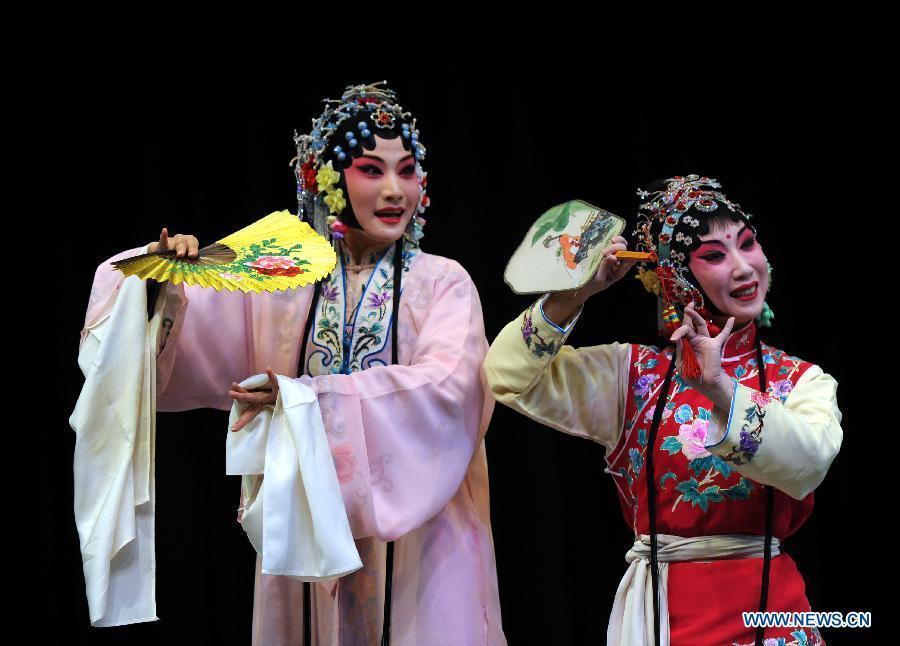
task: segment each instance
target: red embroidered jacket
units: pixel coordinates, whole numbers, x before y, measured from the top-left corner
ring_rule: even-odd
[[[812,490],[821,483],[841,444],[840,412],[836,404],[836,382],[820,368],[762,343],[762,352],[768,392],[760,393],[755,324],[730,335],[723,354],[723,368],[734,382],[731,410],[718,410],[675,371],[654,446],[654,482],[657,492],[657,532],[683,537],[731,534],[765,534],[765,485],[774,486],[774,536],[783,541],[801,526],[814,507]],[[648,534],[646,459],[651,421],[672,355],[671,349],[617,343],[576,349],[563,344],[575,321],[566,330],[545,319],[539,301],[501,331],[488,353],[484,371],[496,399],[553,428],[601,443],[606,447],[608,468],[616,484],[623,515],[637,537]],[[753,558],[705,562],[670,563],[668,570],[668,599],[671,645],[753,643],[754,631],[744,627],[741,612],[758,610],[763,559]],[[803,580],[789,554],[782,554],[771,561],[768,610],[809,611]],[[766,638],[785,637],[785,644],[818,643],[818,632],[768,628]]]

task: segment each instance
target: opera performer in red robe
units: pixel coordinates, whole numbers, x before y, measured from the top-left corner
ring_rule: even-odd
[[[749,215],[728,199],[715,179],[688,174],[637,191],[642,200],[637,231],[638,248],[657,254],[656,270],[641,266],[638,276],[646,288],[656,294],[670,324],[669,342],[662,348],[621,342],[576,349],[564,344],[586,301],[626,275],[634,263],[616,257],[628,244],[620,235],[604,250],[604,259],[593,280],[579,290],[546,294],[500,332],[486,357],[485,374],[497,400],[552,428],[603,444],[626,523],[633,529],[635,542],[625,559],[630,563],[617,592],[608,630],[608,644],[627,646],[650,644],[729,646],[735,644],[796,645],[824,643],[816,628],[745,628],[743,611],[809,611],[804,582],[791,556],[780,552],[780,544],[803,524],[813,509],[813,490],[822,482],[842,443],[841,415],[836,402],[836,381],[818,366],[763,343],[759,329],[773,318],[765,300],[770,281],[770,268]],[[688,361],[684,361],[683,343],[689,344]]]

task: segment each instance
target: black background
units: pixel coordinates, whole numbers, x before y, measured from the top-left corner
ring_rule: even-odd
[[[874,610],[875,626],[889,619],[877,611],[869,559],[861,552],[883,491],[861,441],[866,426],[847,311],[858,297],[837,250],[855,226],[835,197],[841,185],[840,143],[849,126],[836,85],[846,57],[826,15],[755,10],[738,3],[712,10],[610,8],[577,16],[562,6],[482,11],[450,6],[427,18],[416,5],[379,7],[371,3],[356,9],[318,3],[282,13],[253,10],[167,13],[147,6],[112,13],[80,8],[29,20],[39,27],[15,67],[28,117],[36,118],[13,191],[22,228],[36,232],[26,251],[48,243],[63,252],[65,278],[34,305],[48,331],[34,331],[53,378],[46,402],[52,414],[31,439],[42,456],[28,474],[39,494],[38,541],[21,540],[38,599],[52,602],[52,621],[39,614],[25,632],[34,643],[248,643],[252,600],[253,551],[234,519],[239,481],[222,475],[225,412],[205,411],[159,415],[157,461],[158,623],[111,629],[90,629],[72,512],[71,458],[74,438],[66,423],[83,380],[76,364],[78,338],[94,270],[108,255],[152,241],[163,225],[210,242],[271,211],[294,207],[292,129],[307,131],[323,97],[337,97],[346,84],[386,79],[417,117],[428,155],[430,206],[423,249],[458,260],[470,272],[480,292],[490,339],[530,301],[512,294],[501,279],[506,262],[532,221],[549,206],[568,199],[582,198],[635,221],[635,187],[656,178],[695,172],[720,178],[729,196],[755,215],[761,241],[775,269],[769,302],[777,315],[766,341],[822,366],[839,380],[845,443],[825,482],[816,492],[816,512],[786,546],[804,575],[814,610]],[[510,643],[601,643],[630,538],[597,445],[558,434],[498,406],[487,438],[494,532],[504,627]],[[652,298],[630,277],[589,303],[570,344],[654,340],[655,308]],[[874,630],[824,631],[830,643],[864,643],[875,639]]]

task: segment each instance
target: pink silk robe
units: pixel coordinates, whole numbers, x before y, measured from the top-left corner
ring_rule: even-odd
[[[456,261],[416,251],[401,286],[399,365],[376,365],[360,372],[314,376],[311,385],[318,397],[347,513],[364,568],[340,579],[312,585],[313,644],[368,646],[379,643],[382,623],[386,541],[395,540],[391,644],[398,646],[506,644],[502,630],[489,511],[488,473],[483,440],[494,402],[486,396],[480,368],[487,350],[479,295],[470,277]],[[218,293],[211,289],[167,285],[165,315],[169,336],[157,362],[159,411],[179,411],[203,407],[230,410],[229,385],[271,367],[278,374],[296,377],[302,335],[313,287],[272,294]],[[302,640],[302,584],[284,577],[260,574],[258,558],[252,641],[258,644],[300,644]],[[122,276],[108,262],[144,251],[137,248],[113,257],[97,269],[85,322],[88,328],[111,310]],[[389,337],[383,347],[390,363]]]

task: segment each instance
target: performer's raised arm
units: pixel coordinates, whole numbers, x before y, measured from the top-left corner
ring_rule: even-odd
[[[685,322],[672,336],[673,342],[684,338],[691,346],[703,370],[698,380],[686,379],[685,383],[707,397],[714,404],[704,448],[733,466],[735,471],[759,483],[775,487],[797,500],[802,500],[822,482],[842,443],[841,413],[837,405],[837,382],[819,367],[807,364],[798,378],[793,376],[805,362],[788,358],[776,381],[764,392],[731,378],[722,367],[722,356],[735,319],[731,317],[717,336],[711,336],[706,321],[696,311],[693,303],[685,308]],[[783,351],[759,349],[759,359],[753,360],[753,372],[758,376],[760,368],[784,359]],[[679,372],[683,372],[683,354],[679,350],[676,361]]]
[[[177,258],[197,258],[199,243],[195,236],[178,234],[174,236],[169,236],[168,229],[164,227],[161,231],[159,241],[151,243],[145,247],[139,247],[116,254],[100,265],[95,272],[85,318],[85,324],[81,334],[81,346],[90,337],[91,331],[96,329],[111,313],[120,287],[125,278],[124,274],[113,267],[113,262],[144,253],[151,253],[161,249],[175,250]]]
[[[485,374],[493,396],[499,401],[552,428],[599,442],[609,449],[615,444],[622,426],[628,371],[629,344],[614,343],[577,349],[564,344],[579,317],[584,302],[624,276],[634,263],[617,259],[615,253],[626,248],[625,238],[617,237],[603,252],[603,259],[594,278],[579,290],[549,294],[539,299],[517,318],[503,328],[492,344],[485,362]]]
[[[160,285],[157,298],[162,309],[156,362],[157,384],[157,411],[170,412],[201,408],[230,409],[232,401],[226,394],[229,384],[261,369],[260,362],[266,362],[282,374],[295,375],[300,342],[297,330],[285,325],[285,321],[293,321],[301,330],[313,293],[312,286],[292,290],[289,297],[284,293],[249,294],[214,290],[166,281]],[[159,242],[119,253],[103,263],[96,269],[80,344],[99,342],[125,276],[111,265],[115,261],[164,248],[177,251],[178,257],[196,258],[199,241],[190,235],[169,236],[164,228]]]
[[[823,481],[842,444],[841,413],[837,405],[837,381],[815,364],[805,371],[791,388],[780,397],[763,393],[734,381],[731,405],[726,409],[716,407],[713,412],[708,450],[734,465],[736,471],[756,481],[772,486],[801,501]],[[722,438],[715,442],[716,434]]]

